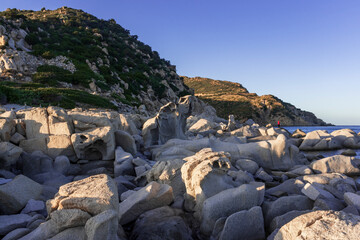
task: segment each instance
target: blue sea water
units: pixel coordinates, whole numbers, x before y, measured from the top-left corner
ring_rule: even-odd
[[[300,129],[306,133],[317,130],[325,130],[329,133],[331,133],[333,131],[341,129],[352,129],[354,132],[359,133],[360,131],[360,125],[338,125],[334,126],[288,126],[282,127],[287,130],[291,133],[293,133],[296,129]]]

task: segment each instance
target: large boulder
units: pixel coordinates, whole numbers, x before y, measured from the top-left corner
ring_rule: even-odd
[[[80,226],[81,227],[77,227],[69,228],[57,234],[53,237],[48,240],[86,240],[87,238],[84,227]]]
[[[300,195],[295,195],[293,196],[287,196],[281,197],[273,202],[265,201],[263,205],[264,218],[266,227],[269,228],[270,226],[271,221],[276,217],[284,214],[293,210],[309,210],[313,208],[313,203],[308,197]]]
[[[59,209],[71,209],[75,208],[80,209],[92,215],[95,215],[107,210],[111,209],[117,212],[118,208],[118,202],[119,202],[116,184],[109,176],[104,174],[100,174],[86,178],[85,179],[69,183],[60,187],[59,190],[54,199],[47,201],[47,207],[48,213],[52,212]]]
[[[91,218],[86,222],[85,227],[86,234],[87,236],[87,240],[95,240],[99,239],[110,240],[117,239],[118,221],[118,216],[116,211],[112,210],[107,210]]]
[[[227,173],[231,166],[229,158],[230,158],[230,154],[223,152],[214,152],[209,148],[204,148],[193,156],[183,159],[187,162],[182,166],[181,171],[183,181],[186,187],[185,203],[185,207],[190,210],[195,210],[201,208],[203,202],[208,198],[226,189],[233,188],[235,184],[232,179]]]
[[[0,140],[3,141],[9,141],[13,132],[14,132],[16,124],[14,120],[15,119],[10,118],[6,118],[4,119],[0,119]]]
[[[114,176],[116,177],[126,175],[135,175],[135,172],[134,167],[132,162],[133,158],[133,157],[130,153],[126,152],[119,146],[118,146],[115,151],[114,171]]]
[[[208,120],[209,119],[202,119],[204,118],[200,119],[194,124],[190,127],[188,131],[189,131],[196,134],[210,131],[211,130],[217,130],[219,129],[219,125],[215,123]]]
[[[176,159],[172,160],[166,161],[161,161],[157,162],[147,174],[147,181],[149,182],[153,181],[157,181],[158,183],[167,184],[171,186],[172,187],[175,200],[183,198],[183,196],[186,191],[185,185],[182,179],[181,174],[181,168],[185,162],[184,160],[180,159]]]
[[[64,155],[70,158],[70,159],[74,159],[76,158],[73,146],[70,137],[67,135],[52,135],[46,138],[47,148],[46,154],[55,159],[57,156]]]
[[[293,166],[306,163],[305,157],[300,153],[298,148],[290,143],[284,135],[281,134],[277,136],[276,140],[271,140],[265,141],[255,142],[244,144],[234,144],[230,143],[218,142],[212,145],[212,149],[218,151],[221,149],[231,154],[232,159],[249,159],[255,161],[260,166],[266,169],[279,170],[290,170]]]
[[[122,114],[119,114],[120,121],[121,125],[120,125],[118,130],[122,130],[127,132],[131,135],[134,135],[139,134],[139,130],[137,128],[135,124],[131,119],[131,118],[126,115]]]
[[[147,148],[153,145],[160,145],[165,143],[169,140],[175,138],[182,139],[186,139],[185,132],[186,122],[186,118],[191,114],[191,108],[189,108],[189,104],[180,102],[178,107],[174,102],[169,102],[169,103],[161,107],[158,113],[155,117],[148,120],[144,123],[142,131],[142,135],[144,140],[144,146]]]
[[[74,149],[76,154],[79,159],[94,160],[109,160],[114,159],[115,145],[115,141],[114,132],[111,127],[102,127],[96,128],[94,130],[81,133],[72,134],[71,139]]]
[[[254,137],[261,136],[261,135],[260,131],[256,128],[251,127],[253,126],[247,125],[238,129],[231,131],[231,135],[236,136]]]
[[[315,211],[305,214],[301,215],[295,218],[283,226],[276,232],[273,233],[271,239],[279,240],[288,239],[319,239],[321,236],[321,239],[342,239],[355,240],[359,238],[360,228],[360,216],[358,216],[340,211],[339,212],[333,211]]]
[[[183,129],[180,128],[181,124],[179,122],[179,115],[177,111],[176,103],[169,103],[160,108],[159,112],[154,120],[150,119],[144,124],[143,133],[145,147],[150,147],[148,146],[159,144],[163,144],[170,139],[177,138],[184,139],[185,137]],[[158,136],[154,136],[148,137],[147,135],[154,133],[153,126],[155,123],[155,129],[157,130]],[[158,141],[149,142],[149,138]],[[148,122],[153,124],[149,126]]]
[[[248,210],[240,211],[231,215],[227,218],[222,232],[219,239],[222,240],[258,240],[265,239],[264,221],[261,207],[256,206]]]
[[[23,150],[19,147],[16,146],[9,142],[0,142],[0,168],[6,168],[16,163]]]
[[[137,150],[134,138],[127,132],[126,131],[118,130],[116,131],[115,132],[115,140],[116,146],[118,146],[122,147],[125,151],[130,153],[133,155],[135,155],[137,151]]]
[[[295,218],[301,215],[311,212],[311,210],[302,210],[304,211],[292,210],[294,211],[290,211],[282,215],[276,217],[272,220],[270,225],[269,232],[272,232],[286,224]]]
[[[166,240],[171,240],[175,239],[182,240],[192,240],[191,231],[184,221],[182,217],[184,215],[182,211],[178,209],[173,209],[167,206],[157,208],[146,212],[141,215],[135,223],[135,225],[131,234],[130,239],[142,239],[155,240],[159,239]]]
[[[91,215],[79,209],[60,209],[62,210],[57,210],[51,213],[48,218],[48,221],[44,222],[38,226],[35,230],[21,238],[23,240],[43,240],[50,239],[65,230],[84,226],[91,217]],[[77,234],[81,239],[82,234]],[[53,239],[58,239],[59,235],[58,237]]]
[[[15,214],[13,215],[0,215],[0,236],[3,236],[12,231],[18,228],[22,228],[27,226],[27,225],[32,219],[33,218],[29,215],[25,214]]]
[[[223,217],[228,217],[233,214],[242,210],[247,210],[252,208],[252,207],[261,205],[264,199],[265,189],[264,183],[256,182],[252,182],[249,184],[244,184],[236,188],[230,189],[225,190],[205,200],[202,210],[201,221],[201,225],[200,229],[202,233],[208,236],[210,235],[215,224],[217,220]]]
[[[42,186],[27,177],[22,175],[19,175],[12,180],[12,181],[2,185],[0,185],[0,214],[14,214],[19,212],[27,203],[31,199],[38,199],[42,192]]]
[[[314,170],[314,172],[319,173],[342,173],[350,176],[353,175],[360,175],[360,159],[356,159],[355,157],[351,157],[342,155],[336,155],[334,156],[333,156],[314,161],[310,164],[310,168]]]
[[[76,157],[70,137],[66,135],[50,135],[50,136],[34,138],[29,139],[25,140],[21,140],[19,147],[23,149],[26,153],[32,153],[36,151],[41,151],[45,154],[55,158],[60,155],[64,155],[75,161]]]
[[[25,116],[26,134],[27,139],[37,138],[42,137],[47,137],[50,133],[49,134],[48,118],[48,114],[46,108],[32,108],[32,109],[25,112]]]
[[[31,154],[29,154],[25,152],[22,153],[20,158],[19,161],[21,163],[23,174],[27,176],[27,177],[34,178],[35,175],[43,173],[51,173],[53,170],[53,160],[48,156],[42,152],[40,151],[36,151]]]
[[[74,125],[75,131],[75,133],[79,133],[87,131],[91,132],[97,128],[108,127],[112,129],[113,131],[115,130],[113,124],[112,124],[108,115],[107,112],[97,111],[83,111],[80,109],[74,109],[72,110],[67,112],[68,116],[72,119]]]
[[[360,148],[360,138],[355,132],[350,129],[341,129],[334,131],[330,134],[327,131],[321,130],[314,131],[306,134],[304,140],[300,146],[300,150],[327,150],[331,149],[350,148]]]
[[[149,210],[168,205],[174,200],[173,195],[172,188],[168,185],[164,184],[160,184],[156,182],[151,182],[146,186],[136,192],[132,194],[122,202],[119,205],[119,221],[121,225],[126,224],[136,219],[143,213]]]
[[[63,109],[59,107],[57,107],[49,106],[47,109],[48,115],[49,133],[52,135],[62,135],[71,136],[71,135],[74,131],[74,129],[73,124],[71,119],[67,114],[67,112]]]

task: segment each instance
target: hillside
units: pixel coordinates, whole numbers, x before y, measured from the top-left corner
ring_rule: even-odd
[[[1,103],[15,103],[35,106],[58,105],[65,108],[82,107],[99,107],[117,109],[129,108],[128,106],[139,107],[150,112],[155,112],[163,104],[169,101],[175,101],[180,96],[188,94],[188,90],[176,72],[176,67],[160,57],[158,52],[152,50],[150,46],[138,41],[136,35],[130,35],[129,30],[124,29],[112,19],[106,20],[99,19],[80,10],[63,7],[56,10],[49,10],[43,9],[39,11],[8,9],[0,14],[0,97]]]
[[[214,80],[208,78],[194,77],[195,78],[182,77],[187,86],[195,90],[195,95],[215,108],[219,117],[227,118],[229,114],[233,114],[237,120],[244,122],[251,117],[256,122],[265,125],[269,123],[276,125],[278,120],[284,125],[326,125],[326,123],[320,119],[317,118],[313,113],[301,110],[290,104],[283,101],[272,95],[267,95],[259,96],[254,93],[250,93],[240,84],[227,81]]]

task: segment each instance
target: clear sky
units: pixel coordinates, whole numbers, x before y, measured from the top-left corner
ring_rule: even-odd
[[[325,121],[337,124],[360,124],[360,0],[354,0],[204,0],[35,0],[0,0],[0,10],[11,8],[39,10],[43,7],[53,9],[63,6],[81,9],[103,19],[113,18],[121,25],[132,33],[138,35],[140,40],[149,45],[176,66],[180,75],[209,77],[215,79],[232,81],[241,83],[250,91],[259,95],[272,94],[300,108],[314,113]]]

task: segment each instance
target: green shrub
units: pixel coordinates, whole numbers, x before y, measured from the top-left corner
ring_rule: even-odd
[[[56,66],[47,65],[43,65],[38,67],[37,71],[38,72],[33,75],[33,81],[36,82],[49,85],[50,86],[55,86],[57,85],[59,81],[65,82],[72,83],[74,82],[74,78],[72,73],[69,71]]]

